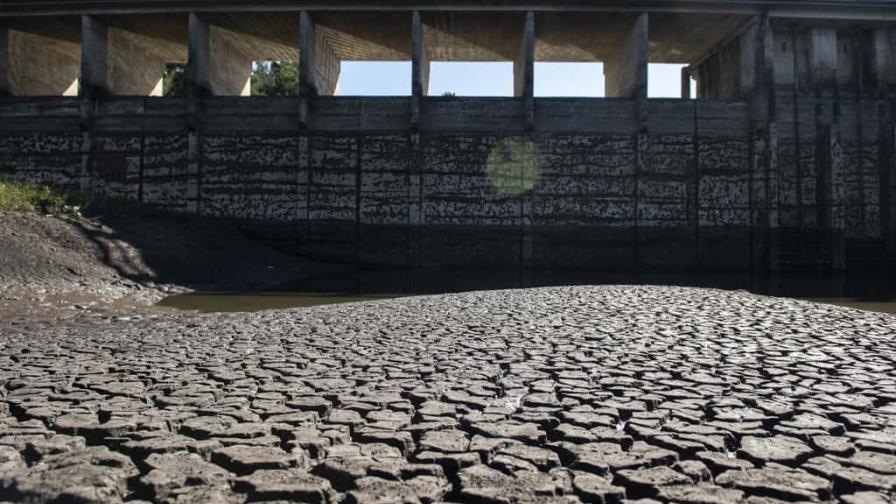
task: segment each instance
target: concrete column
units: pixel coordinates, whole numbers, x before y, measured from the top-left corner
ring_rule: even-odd
[[[0,25],[0,96],[3,96],[12,94],[12,90],[10,76],[10,64],[9,31],[7,27]]]
[[[888,28],[879,28],[873,30],[871,34],[870,61],[871,71],[878,89],[883,92],[888,91],[896,82],[896,55],[893,48],[896,41],[896,31]]]
[[[871,30],[868,65],[878,97],[884,98],[878,108],[880,120],[878,132],[878,161],[881,234],[885,241],[889,254],[896,254],[896,180],[896,134],[894,134],[894,117],[896,113],[896,102],[893,95],[896,90],[896,53],[892,47],[896,40],[896,30],[889,28],[880,28]]]
[[[300,83],[300,93],[306,96],[331,95],[335,94],[338,83],[341,63],[329,41],[324,35],[323,30],[318,29],[310,12],[302,10],[299,21],[299,41],[300,67],[299,73]]]
[[[751,218],[754,266],[757,271],[777,271],[779,267],[780,252],[778,244],[778,182],[776,122],[774,56],[773,35],[767,13],[762,13],[752,28],[740,39],[742,51],[753,51],[752,70],[748,72],[753,81],[749,86],[752,91],[750,98],[753,137],[751,191]]]
[[[845,207],[846,203],[845,182],[845,171],[847,160],[843,157],[840,145],[839,120],[837,116],[838,84],[838,43],[837,30],[832,28],[811,28],[807,34],[808,50],[807,73],[808,82],[818,101],[815,108],[815,127],[816,196],[818,228],[828,230],[831,244],[830,256],[832,267],[836,270],[843,269],[843,231],[845,227]]]
[[[195,13],[191,13],[189,18],[188,77],[190,92],[194,95],[227,95],[248,96],[251,92],[252,57],[242,53],[233,42],[240,34],[210,24]]]
[[[691,99],[691,71],[690,67],[685,67],[681,69],[680,86],[680,95],[682,99]]]
[[[649,46],[648,13],[641,13],[630,26],[627,36],[619,45],[613,55],[604,62],[605,84],[605,97],[622,97],[639,98],[647,96]]]
[[[190,13],[188,24],[188,62],[186,72],[188,84],[188,94],[194,98],[211,93],[211,77],[209,68],[210,62],[209,25],[194,13]]]
[[[98,96],[108,94],[109,90],[107,79],[107,30],[104,24],[92,16],[83,15],[81,19],[81,96],[92,100]]]
[[[411,126],[413,130],[419,127],[421,116],[421,106],[423,99],[428,93],[430,69],[430,60],[426,44],[421,16],[419,11],[414,11],[412,17],[412,88],[411,111]]]
[[[517,56],[514,62],[514,96],[526,98],[531,98],[534,94],[534,74],[535,40],[534,13],[530,11],[526,15],[523,30],[523,34],[520,48]]]
[[[416,97],[422,97],[428,95],[430,68],[430,60],[428,50],[425,39],[423,27],[419,11],[414,11],[412,21],[412,95]]]
[[[316,96],[318,93],[315,59],[316,49],[316,42],[315,27],[313,21],[309,12],[301,10],[299,18],[299,64],[300,96]]]

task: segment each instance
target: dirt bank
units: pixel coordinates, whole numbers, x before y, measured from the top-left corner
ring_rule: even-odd
[[[338,267],[297,258],[250,239],[226,223],[172,216],[118,215],[89,218],[77,216],[49,216],[32,213],[0,213],[0,304],[14,302],[19,308],[35,309],[42,303],[79,304],[83,306],[110,304],[148,305],[172,293],[196,290],[216,291],[239,290],[258,290],[295,282],[301,279],[336,272]],[[0,305],[0,319],[5,310]]]

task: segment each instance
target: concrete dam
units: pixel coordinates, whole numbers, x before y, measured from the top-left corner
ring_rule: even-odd
[[[303,254],[370,265],[628,269],[683,268],[773,271],[807,266],[838,270],[896,257],[896,180],[894,163],[896,98],[896,3],[870,0],[712,1],[392,1],[336,0],[329,2],[0,0],[0,178],[130,200],[166,210],[224,220]],[[441,61],[513,61],[514,97],[430,96],[429,65]],[[358,97],[336,94],[342,61],[411,61],[409,97]],[[535,62],[603,62],[606,98],[551,98],[534,96]],[[249,96],[252,61],[298,61],[299,83],[294,96]],[[684,64],[680,99],[647,98],[648,63]],[[162,96],[162,78],[171,63],[185,64],[186,88],[181,96]]]

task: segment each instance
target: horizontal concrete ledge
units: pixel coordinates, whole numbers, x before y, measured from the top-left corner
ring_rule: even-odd
[[[632,135],[638,132],[639,100],[623,98],[535,98],[534,103],[535,131],[544,133]],[[422,100],[419,130],[428,133],[494,132],[516,134],[525,132],[525,104],[522,98],[454,97],[427,97]],[[305,126],[309,132],[382,132],[405,133],[412,130],[410,97],[318,97],[310,100],[311,118]],[[294,97],[209,97],[198,100],[195,121],[202,130],[220,132],[274,132],[295,133],[299,131],[299,99]],[[647,101],[647,125],[649,131],[662,134],[685,134],[693,132],[695,124],[708,125],[719,134],[742,134],[748,127],[749,109],[746,103],[705,100],[651,99]],[[91,126],[98,131],[182,131],[188,123],[188,100],[183,98],[117,97],[94,102]],[[75,98],[42,98],[4,97],[0,100],[0,131],[13,132],[32,130],[49,131],[67,131],[80,128],[83,102]]]
[[[432,0],[398,1],[354,0],[310,1],[268,0],[260,3],[243,0],[222,0],[218,1],[198,0],[187,1],[161,0],[135,2],[125,0],[55,1],[7,0],[0,4],[0,15],[57,15],[78,13],[111,14],[177,12],[290,11],[390,10],[411,11],[415,10],[462,11],[595,11],[606,10],[621,11],[690,12],[752,14],[766,8],[770,16],[803,17],[867,18],[876,15],[896,15],[896,6],[890,0],[809,0],[803,1],[759,0],[582,0],[519,0],[515,1],[497,0],[484,1],[474,0]]]

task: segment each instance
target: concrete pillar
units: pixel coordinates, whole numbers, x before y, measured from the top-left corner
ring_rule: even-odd
[[[881,235],[884,239],[889,254],[896,255],[896,189],[896,136],[894,125],[896,121],[896,101],[893,96],[896,89],[896,53],[893,45],[896,41],[896,29],[888,28],[876,28],[870,34],[868,62],[873,85],[877,91],[877,96],[883,98],[878,108],[880,120],[878,132],[878,162]]]
[[[757,18],[755,25],[740,40],[742,51],[753,51],[752,69],[749,73],[752,78],[750,100],[753,137],[751,191],[751,218],[754,268],[758,271],[777,271],[780,267],[778,200],[777,136],[776,121],[774,57],[774,40],[767,12]]]
[[[893,48],[896,41],[896,30],[888,28],[878,28],[871,31],[870,52],[870,61],[871,73],[878,89],[883,92],[888,91],[892,86],[896,85],[896,55]]]
[[[299,64],[300,96],[316,96],[318,93],[315,59],[316,49],[316,40],[315,27],[313,21],[309,12],[301,10],[299,20]]]
[[[523,110],[526,129],[532,131],[535,125],[534,94],[534,70],[535,48],[535,12],[529,11],[526,15],[523,27],[523,33],[520,48],[514,63],[514,96],[523,98]]]
[[[421,106],[423,99],[428,93],[430,69],[430,60],[426,44],[421,16],[419,11],[414,11],[412,17],[412,88],[411,111],[411,124],[413,129],[419,127],[421,115]]]
[[[209,68],[210,62],[209,25],[194,13],[190,13],[188,24],[188,62],[186,72],[188,84],[188,94],[194,98],[211,93],[211,77]]]
[[[78,91],[78,79],[80,72],[80,48],[78,42],[34,33],[20,31],[10,27],[0,27],[0,94],[23,96],[76,96]]]
[[[520,49],[514,63],[514,96],[526,98],[531,98],[534,94],[534,65],[535,41],[534,12],[529,11],[526,15]]]
[[[430,68],[430,59],[425,39],[423,27],[419,11],[414,11],[412,19],[412,93],[413,97],[422,97],[428,95]]]
[[[10,75],[10,64],[9,31],[7,27],[0,25],[0,96],[3,96],[12,94]]]
[[[240,34],[212,25],[195,13],[191,13],[189,19],[188,69],[187,74],[190,90],[193,95],[226,95],[247,96],[251,94],[252,57],[241,52],[234,42]]]
[[[647,94],[649,48],[648,14],[643,12],[634,21],[629,28],[628,34],[616,49],[613,55],[604,62],[605,86],[605,97],[616,97],[645,98]]]
[[[318,29],[313,19],[313,15],[307,11],[301,11],[299,22],[299,49],[300,59],[299,63],[300,93],[306,96],[331,95],[336,93],[340,71],[341,63],[329,41],[324,35],[323,30]]]
[[[691,99],[691,71],[692,71],[690,67],[684,67],[681,69],[680,86],[680,95],[682,99]]]
[[[808,46],[807,77],[809,86],[814,92],[817,102],[815,109],[815,139],[816,199],[818,228],[828,231],[831,245],[830,256],[833,269],[840,270],[844,268],[843,247],[843,232],[845,228],[845,209],[847,202],[845,187],[846,160],[843,156],[840,141],[838,109],[838,41],[837,30],[832,28],[811,28],[806,35]]]
[[[83,15],[81,21],[81,96],[92,100],[98,96],[108,94],[109,90],[107,80],[107,30],[105,25],[92,16]]]

